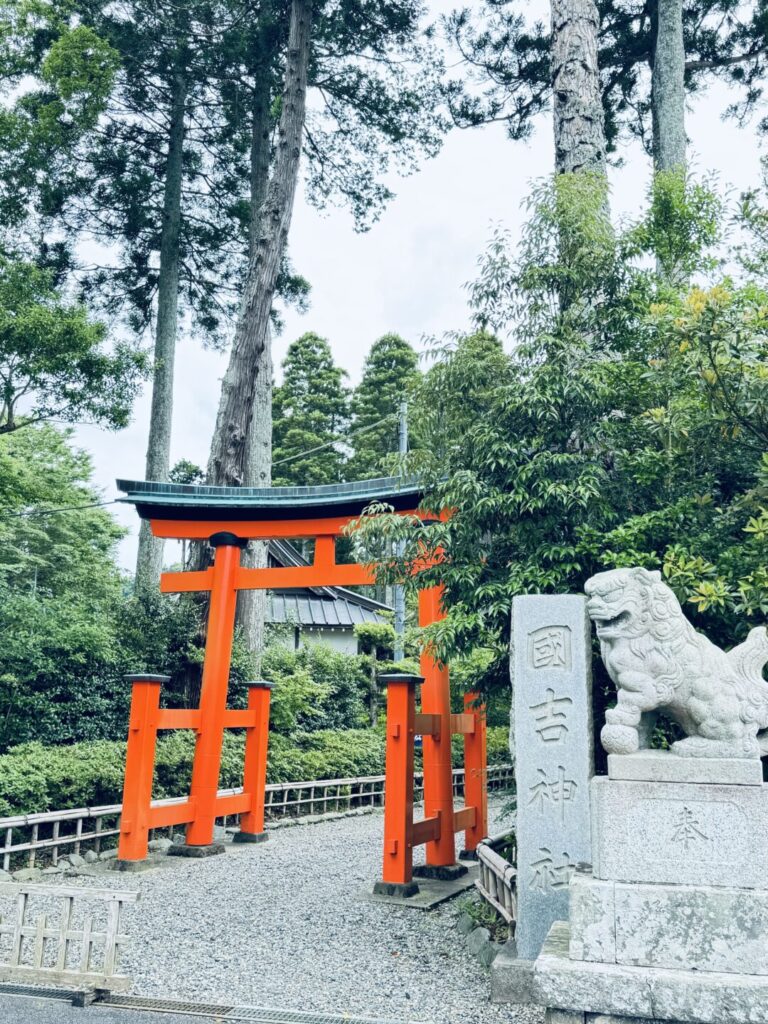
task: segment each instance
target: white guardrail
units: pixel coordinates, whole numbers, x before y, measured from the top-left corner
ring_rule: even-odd
[[[118,835],[121,804],[52,811],[0,818],[0,852],[3,870],[13,870],[24,866],[33,867],[37,858],[55,866],[60,856],[70,853],[82,854],[87,848],[99,853],[103,840]],[[361,808],[383,806],[385,775],[368,777],[276,783],[266,785],[265,814],[267,820],[308,815],[318,815]],[[487,767],[488,790],[500,790],[509,787],[513,777],[511,765],[496,765]],[[453,773],[454,794],[462,795],[465,769],[455,769]],[[423,775],[419,772],[416,776],[415,796],[418,800],[423,792]],[[155,806],[170,805],[183,802],[185,798],[172,798],[153,802]],[[242,788],[219,791],[219,796],[239,794]],[[231,816],[217,819],[225,827],[237,819]]]
[[[477,851],[480,873],[475,885],[481,896],[513,927],[516,920],[517,901],[516,888],[517,881],[516,852],[514,839],[508,832],[504,834],[486,839],[477,847]],[[504,857],[497,851],[502,847],[511,860]]]

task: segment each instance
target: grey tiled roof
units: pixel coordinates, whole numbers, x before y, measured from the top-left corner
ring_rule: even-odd
[[[267,621],[276,624],[288,623],[301,627],[349,628],[357,624],[366,623],[382,623],[386,621],[381,612],[387,610],[383,605],[380,611],[364,606],[349,597],[340,595],[334,598],[311,598],[302,596],[269,592],[268,599]]]
[[[383,623],[387,621],[384,614],[393,610],[389,607],[363,594],[336,586],[309,588],[296,592],[268,591],[267,621],[271,623],[292,623],[298,626],[337,628],[349,628],[362,622]],[[270,562],[284,566],[304,566],[308,564],[298,549],[287,540],[269,541]]]

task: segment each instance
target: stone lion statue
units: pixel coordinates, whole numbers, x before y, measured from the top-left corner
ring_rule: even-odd
[[[681,756],[704,757],[757,758],[768,753],[768,684],[763,676],[763,667],[768,661],[768,630],[764,627],[753,628],[743,643],[726,653],[692,628],[672,590],[662,582],[660,573],[639,568],[604,571],[590,578],[585,585],[589,616],[595,624],[604,663],[618,691],[618,706],[607,711],[601,739],[607,753],[630,754],[648,744],[655,713],[660,709],[683,728],[688,737],[673,744],[673,751]]]

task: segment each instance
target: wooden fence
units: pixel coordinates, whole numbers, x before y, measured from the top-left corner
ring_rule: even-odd
[[[137,901],[138,894],[133,892],[27,884],[0,883],[0,899],[13,896],[15,907],[8,920],[0,916],[0,939],[8,936],[8,954],[0,962],[0,981],[30,984],[71,984],[120,991],[130,987],[130,977],[118,974],[120,946],[126,941],[120,927],[123,905]],[[30,921],[31,900],[41,900],[46,907],[58,902],[59,920],[50,924],[48,913],[39,913]],[[75,901],[89,903],[105,904],[103,927],[95,921],[94,914],[81,908],[76,921]]]
[[[0,818],[0,852],[3,870],[13,870],[23,866],[34,867],[37,861],[55,866],[61,856],[71,853],[82,854],[88,849],[100,853],[105,840],[118,836],[121,804],[45,812]],[[385,776],[380,776],[267,784],[266,788],[265,815],[268,820],[328,813],[383,806]],[[508,788],[512,780],[512,768],[508,765],[488,766],[488,790],[502,790]],[[461,796],[464,785],[464,769],[455,769],[453,773],[454,795]],[[420,799],[423,792],[423,776],[419,773],[416,777],[416,798]],[[173,798],[154,802],[155,806],[181,803],[186,798]],[[220,790],[220,797],[241,793],[242,789]],[[226,828],[237,820],[232,818],[223,818],[218,821]]]
[[[495,908],[513,929],[516,921],[517,901],[516,888],[517,880],[516,853],[514,841],[509,834],[505,834],[485,840],[478,846],[477,851],[480,873],[475,885],[482,897]],[[506,858],[497,851],[501,848],[505,848]]]

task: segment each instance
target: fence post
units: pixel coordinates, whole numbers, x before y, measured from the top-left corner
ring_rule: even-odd
[[[263,680],[258,680],[247,683],[249,690],[248,709],[254,713],[255,719],[254,725],[246,730],[243,784],[243,791],[250,796],[250,809],[240,816],[240,829],[233,834],[233,843],[255,843],[267,840],[268,834],[265,830],[264,814],[268,745],[270,696],[274,684]]]
[[[426,844],[426,865],[445,867],[455,865],[453,782],[451,746],[451,715],[449,673],[448,667],[438,663],[427,648],[421,655],[421,670],[425,680],[422,692],[422,713],[440,716],[441,728],[438,736],[423,736],[424,812],[426,818],[436,817],[440,818],[440,832],[438,838]],[[443,586],[434,586],[419,591],[419,625],[425,627],[445,617],[442,607]]]
[[[126,762],[118,855],[118,861],[125,865],[144,860],[148,852],[149,813],[151,801],[161,684],[169,682],[170,676],[139,674],[125,676],[132,685],[132,695],[128,734]]]
[[[379,677],[380,682],[387,687],[385,808],[384,815],[384,844],[382,881],[375,884],[374,894],[412,896],[419,892],[418,886],[412,879],[413,853],[414,751],[416,686],[423,682],[422,677],[403,673],[391,673]]]
[[[473,715],[474,721],[474,731],[464,735],[465,775],[465,807],[475,807],[475,824],[465,830],[465,847],[464,854],[474,855],[478,845],[487,835],[488,812],[487,807],[487,740],[486,709],[484,705],[479,703],[478,694],[466,693],[464,699],[465,712]]]

